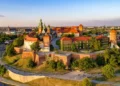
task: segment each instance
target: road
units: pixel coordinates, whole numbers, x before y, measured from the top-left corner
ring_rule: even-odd
[[[56,45],[56,41],[61,39],[59,38],[54,38],[51,43],[55,49],[59,49],[59,47],[60,46]]]
[[[8,79],[4,78],[0,76],[0,82],[11,85],[18,86],[29,86],[27,84],[23,84],[19,82]],[[5,86],[6,86],[6,85],[5,84]]]

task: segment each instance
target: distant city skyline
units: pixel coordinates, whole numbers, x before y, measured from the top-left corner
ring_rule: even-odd
[[[17,26],[15,27],[24,26],[37,26],[39,22],[40,19],[42,19],[45,24],[48,25],[48,24],[52,26],[70,26],[82,24],[85,26],[104,26],[102,25],[109,26],[120,26],[120,11],[119,13],[120,7],[120,0],[0,0],[0,26]]]

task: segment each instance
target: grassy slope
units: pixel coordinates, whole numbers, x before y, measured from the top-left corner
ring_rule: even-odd
[[[53,78],[44,78],[40,79],[34,80],[28,83],[30,86],[81,86],[81,82],[68,80],[57,79]]]
[[[78,81],[66,80],[51,78],[40,78],[42,79],[37,79],[27,83],[28,84],[31,86],[82,86],[82,82],[80,81]],[[113,85],[107,84],[95,84],[92,86],[111,86]]]

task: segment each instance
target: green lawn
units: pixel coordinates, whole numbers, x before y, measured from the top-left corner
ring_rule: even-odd
[[[34,80],[26,84],[29,84],[31,86],[82,86],[82,83],[79,81],[63,80],[61,79],[51,78],[43,78],[35,80]]]

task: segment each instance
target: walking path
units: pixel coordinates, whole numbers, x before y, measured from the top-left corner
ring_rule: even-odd
[[[56,45],[56,41],[60,39],[61,38],[54,38],[51,43],[52,44],[54,48],[59,49],[59,47],[60,46]]]
[[[1,77],[0,78],[0,82],[11,85],[18,86],[29,86],[27,84],[23,84],[19,82],[11,80]]]
[[[60,75],[56,74],[58,75],[54,74],[45,74],[41,73],[43,74],[39,73],[34,73],[22,71],[17,69],[5,64],[3,62],[2,63],[0,59],[0,64],[4,65],[2,64],[4,64],[5,67],[11,71],[17,74],[24,75],[24,76],[31,75],[32,76],[33,75],[40,76],[44,76],[53,78],[57,78],[61,79],[70,80],[81,81],[83,78],[88,77],[92,77],[92,76],[96,77],[100,77],[103,75],[99,74],[91,74],[93,75],[85,73],[82,71],[73,71],[69,73],[62,75]],[[91,81],[95,83],[106,84],[110,84],[114,86],[120,86],[120,83],[111,82],[107,81],[101,81],[93,80]],[[2,79],[4,83],[8,82],[8,84],[12,84],[12,83],[11,81],[5,79],[4,80],[1,76],[0,79]],[[13,84],[15,84],[17,86],[28,86],[26,84],[24,85],[20,83],[14,82],[13,83]],[[120,74],[117,74],[117,76],[120,76]]]

